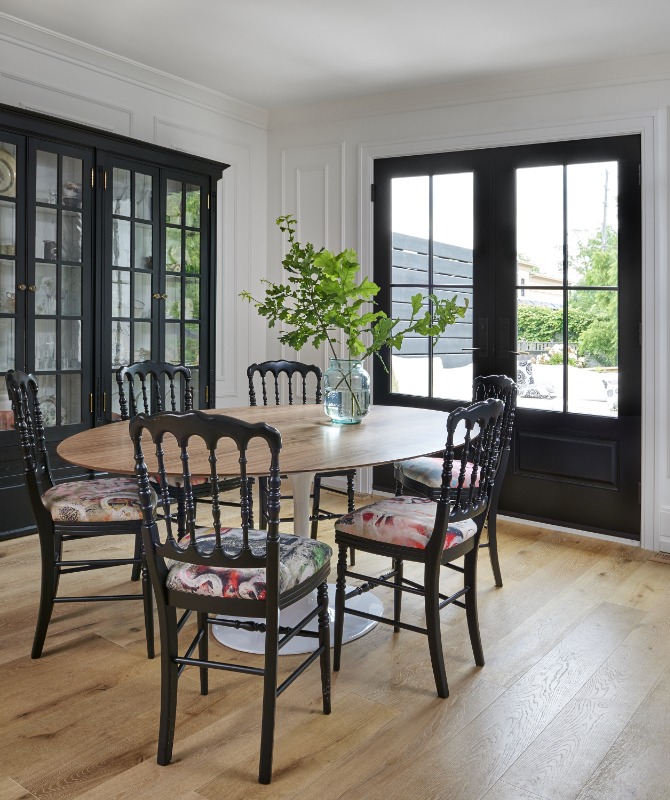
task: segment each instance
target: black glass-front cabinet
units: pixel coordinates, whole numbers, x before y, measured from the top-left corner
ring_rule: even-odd
[[[42,399],[48,448],[58,480],[88,478],[92,473],[61,461],[55,451],[60,441],[78,432],[119,419],[120,411],[114,372],[120,366],[148,359],[188,365],[193,372],[194,408],[211,407],[214,399],[214,319],[216,231],[216,184],[227,165],[0,105],[0,372],[15,368],[37,375]],[[0,397],[0,539],[23,535],[35,531],[26,495],[11,408],[3,383]]]

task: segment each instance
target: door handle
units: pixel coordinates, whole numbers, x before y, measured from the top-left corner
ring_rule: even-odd
[[[154,299],[160,299],[161,297],[162,296],[158,293],[154,293],[153,296]]]
[[[507,350],[502,353],[505,354],[526,355],[530,355],[530,353],[529,352],[521,351],[522,352],[516,351],[511,351]]]
[[[168,295],[166,294],[162,294],[161,297],[163,299],[167,299]]]
[[[30,285],[32,286],[28,286],[28,290],[32,292],[35,292],[37,287],[35,286],[37,285]]]
[[[21,284],[17,286],[17,289],[23,291],[27,289],[26,285],[22,284]]]
[[[474,347],[470,348],[462,348],[462,352],[468,352],[477,351],[481,349],[482,348],[477,347]]]

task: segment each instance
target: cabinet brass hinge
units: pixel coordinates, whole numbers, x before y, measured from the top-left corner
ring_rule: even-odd
[[[208,193],[207,200],[207,205],[208,211],[210,208],[210,196]]]
[[[206,403],[209,403],[209,386],[206,386]]]
[[[90,397],[90,412],[93,413],[93,395],[91,392]]]
[[[94,187],[94,168],[92,168],[91,171],[91,187]]]
[[[106,191],[107,187],[107,173],[105,170],[104,177],[104,188]]]
[[[103,411],[106,411],[106,393],[107,392],[103,393]]]

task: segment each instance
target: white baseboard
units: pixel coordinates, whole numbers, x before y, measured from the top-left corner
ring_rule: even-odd
[[[547,529],[560,532],[569,533],[621,544],[622,543],[636,547],[640,547],[640,542],[619,537],[578,529],[541,522],[499,514],[498,519],[500,520]]]

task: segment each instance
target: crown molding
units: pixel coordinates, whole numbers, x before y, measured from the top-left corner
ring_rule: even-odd
[[[179,100],[237,121],[267,130],[268,111],[209,88],[56,32],[4,13],[0,11],[0,40],[98,73]]]
[[[402,113],[414,112],[542,95],[670,80],[670,52],[653,55],[551,70],[532,72],[411,89],[356,98],[273,110],[269,111],[268,130],[275,130],[309,124],[327,123]]]

